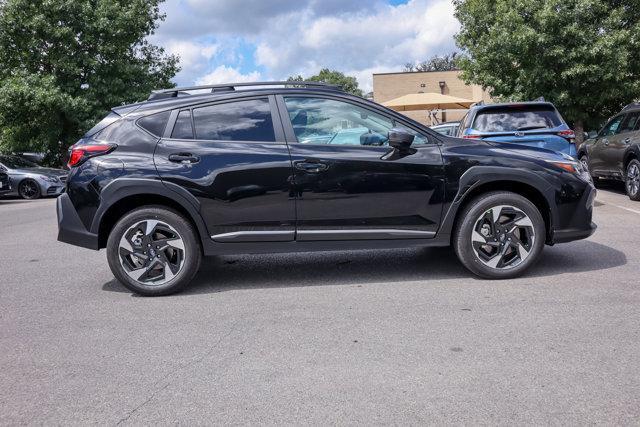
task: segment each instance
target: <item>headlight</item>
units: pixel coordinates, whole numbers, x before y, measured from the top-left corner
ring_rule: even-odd
[[[58,178],[56,177],[42,176],[42,179],[48,182],[55,183],[59,182],[58,181]]]
[[[547,161],[547,163],[551,164],[565,171],[579,176],[586,181],[590,182],[592,180],[589,172],[581,162],[571,160],[573,161]]]

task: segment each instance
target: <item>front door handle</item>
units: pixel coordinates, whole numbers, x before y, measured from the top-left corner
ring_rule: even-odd
[[[302,161],[294,163],[294,167],[299,170],[310,173],[317,173],[328,169],[328,165],[324,163],[318,162],[313,162]]]
[[[186,164],[196,163],[200,161],[200,158],[197,156],[195,156],[190,153],[175,153],[177,154],[172,154],[168,157],[171,162],[181,163]]]
[[[605,146],[608,146],[609,144],[609,140],[607,139],[603,139],[603,142]]]
[[[627,138],[623,141],[627,144],[629,144],[631,140],[630,138]]]

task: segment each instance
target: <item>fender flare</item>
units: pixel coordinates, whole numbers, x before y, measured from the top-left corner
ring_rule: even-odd
[[[108,212],[111,207],[124,198],[137,195],[154,195],[166,197],[179,204],[190,216],[196,226],[200,236],[208,236],[207,229],[200,213],[200,203],[197,198],[183,188],[175,184],[153,179],[139,178],[117,178],[104,187],[100,194],[100,198],[101,202],[92,222],[90,230],[93,233],[98,234],[104,215]]]
[[[551,184],[539,175],[530,170],[499,166],[474,166],[469,169],[460,177],[458,190],[452,202],[443,208],[443,217],[440,230],[439,235],[449,236],[452,232],[456,217],[459,212],[460,208],[468,199],[469,194],[477,187],[494,182],[499,182],[510,181],[526,185],[535,189],[543,196],[546,201],[549,208],[549,213],[551,225],[557,222],[557,210],[554,209],[554,192]]]
[[[640,159],[640,147],[637,143],[628,147],[627,148],[623,156],[623,165],[622,163],[623,169],[622,173],[626,173],[626,167],[632,157],[634,157],[638,159]]]

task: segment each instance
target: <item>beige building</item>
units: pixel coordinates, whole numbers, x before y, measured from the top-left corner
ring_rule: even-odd
[[[487,91],[478,85],[467,85],[459,78],[461,71],[444,71],[440,72],[406,72],[373,74],[373,96],[375,102],[382,103],[411,93],[432,92],[468,99],[477,102],[482,101],[491,102],[491,98]],[[468,110],[445,110],[437,113],[433,119],[428,111],[402,111],[401,113],[427,125],[435,124],[436,119],[438,122],[460,120]]]

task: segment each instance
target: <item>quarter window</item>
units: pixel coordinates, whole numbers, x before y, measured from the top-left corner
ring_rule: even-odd
[[[191,118],[191,114],[189,110],[186,110],[179,113],[172,131],[171,138],[182,139],[193,139],[193,130]]]
[[[306,144],[321,144],[344,145],[379,146],[388,145],[388,131],[397,126],[394,121],[390,118],[355,105],[350,103],[322,98],[294,97],[285,97],[285,102],[295,135],[299,143]],[[415,135],[414,144],[423,144],[427,142],[426,138],[408,129],[407,130]]]
[[[193,109],[193,116],[196,135],[196,139],[205,140],[238,141],[252,141],[275,142],[275,136],[270,107],[269,100],[267,98],[232,102]]]

